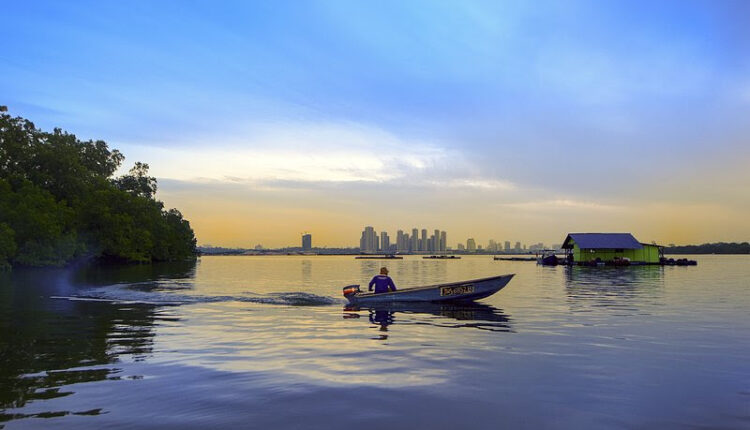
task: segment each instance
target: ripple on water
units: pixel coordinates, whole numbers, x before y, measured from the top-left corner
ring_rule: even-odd
[[[116,276],[98,269],[95,282],[78,286],[55,282],[54,278],[13,275],[15,284],[0,284],[0,370],[0,421],[10,428],[96,428],[125,426],[173,428],[256,425],[282,429],[303,423],[312,428],[342,428],[405,425],[453,428],[488,426],[583,428],[678,428],[688,426],[743,428],[750,422],[746,408],[750,374],[745,358],[750,351],[748,259],[702,257],[694,268],[547,268],[528,263],[496,262],[482,256],[453,261],[424,261],[417,257],[387,263],[399,287],[474,278],[512,272],[518,274],[504,291],[475,305],[433,305],[377,308],[347,307],[339,296],[342,284],[365,283],[382,262],[357,261],[349,257],[319,257],[205,258],[196,266],[158,274],[155,268],[131,268]]]

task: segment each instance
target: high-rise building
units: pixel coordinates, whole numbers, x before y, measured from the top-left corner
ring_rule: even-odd
[[[519,252],[521,251],[522,247],[521,248],[521,244],[518,240],[515,244],[514,251]]]
[[[396,248],[397,252],[403,252],[408,251],[408,235],[404,234],[403,230],[398,230],[397,233],[396,244]]]
[[[458,251],[462,251],[466,249],[465,248],[464,244],[460,243],[457,244],[457,249]]]
[[[384,252],[389,252],[390,246],[390,239],[387,233],[387,232],[384,231],[380,233],[380,247],[379,249]]]
[[[367,226],[362,233],[360,241],[360,252],[368,252],[372,253],[378,251],[378,242],[379,242],[377,234],[372,226]]]
[[[528,249],[531,251],[539,251],[545,249],[545,248],[544,244],[540,242],[532,245],[530,245]]]
[[[477,250],[476,243],[474,239],[472,238],[468,238],[467,241],[466,250],[470,252],[473,252]]]
[[[387,232],[383,231],[378,234],[372,226],[367,226],[362,233],[360,240],[360,248],[361,252],[371,253],[380,251],[383,252],[444,252],[448,249],[447,244],[447,233],[436,228],[433,234],[428,237],[428,230],[413,228],[410,235],[402,230],[397,230],[395,243],[391,244],[391,239]]]
[[[312,238],[311,234],[307,233],[302,235],[302,247],[303,251],[311,251],[312,247]]]
[[[511,242],[506,240],[504,245],[505,252],[510,252],[511,250]]]

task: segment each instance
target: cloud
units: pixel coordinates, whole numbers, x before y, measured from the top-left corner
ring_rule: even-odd
[[[598,202],[575,200],[562,198],[560,199],[555,199],[501,204],[503,206],[517,209],[534,211],[569,210],[604,211],[615,211],[622,210],[624,206],[598,203]]]
[[[341,124],[278,123],[255,127],[247,131],[237,131],[228,136],[191,139],[179,147],[155,148],[150,145],[124,145],[123,151],[132,159],[154,160],[152,174],[160,178],[194,181],[212,181],[241,183],[284,182],[383,182],[422,174],[436,168],[444,168],[452,157],[450,151],[435,144],[399,138],[380,129],[349,123]]]
[[[482,190],[488,191],[493,190],[500,190],[509,191],[517,189],[517,185],[509,181],[492,179],[484,179],[464,178],[455,178],[439,180],[431,180],[426,182],[428,185],[437,187],[450,188],[464,188]]]
[[[228,186],[249,186],[259,190],[299,189],[317,187],[329,188],[344,184],[364,186],[368,184],[394,185],[403,188],[470,189],[488,191],[511,191],[518,188],[514,183],[491,175],[483,177],[478,166],[462,153],[437,142],[395,135],[382,129],[351,122],[339,123],[280,122],[249,126],[220,137],[196,137],[185,140],[182,145],[170,147],[157,147],[147,144],[125,144],[121,146],[129,161],[121,169],[126,170],[133,160],[147,161],[152,167],[151,174],[164,181],[209,185],[213,187]]]

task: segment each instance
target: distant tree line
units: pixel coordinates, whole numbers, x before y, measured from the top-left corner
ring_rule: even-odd
[[[39,131],[31,121],[3,113],[6,109],[0,109],[0,267],[63,265],[78,257],[93,257],[124,262],[144,262],[187,259],[195,256],[196,242],[191,226],[177,209],[165,210],[163,203],[154,198],[157,187],[156,179],[148,175],[148,164],[138,163],[124,176],[112,177],[125,158],[119,151],[109,149],[104,141],[80,141],[73,135],[56,128],[51,132]]]
[[[664,253],[667,254],[750,254],[750,243],[746,242],[738,243],[729,243],[720,242],[716,243],[710,243],[699,245],[670,246],[664,248]]]

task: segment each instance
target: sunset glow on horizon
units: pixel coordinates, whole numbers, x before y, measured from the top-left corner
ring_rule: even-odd
[[[449,247],[472,237],[483,246],[490,240],[559,244],[568,232],[632,232],[640,241],[677,244],[749,240],[750,167],[750,3],[702,1],[626,2],[365,2],[333,1],[282,3],[246,2],[56,2],[8,3],[0,17],[0,34],[8,42],[0,58],[0,105],[46,130],[59,127],[84,139],[102,139],[126,156],[123,173],[137,161],[147,162],[160,183],[157,198],[180,210],[193,226],[200,245],[243,247],[299,246],[301,231],[313,233],[313,246],[355,247],[366,224],[395,236],[397,229],[447,230]]]

